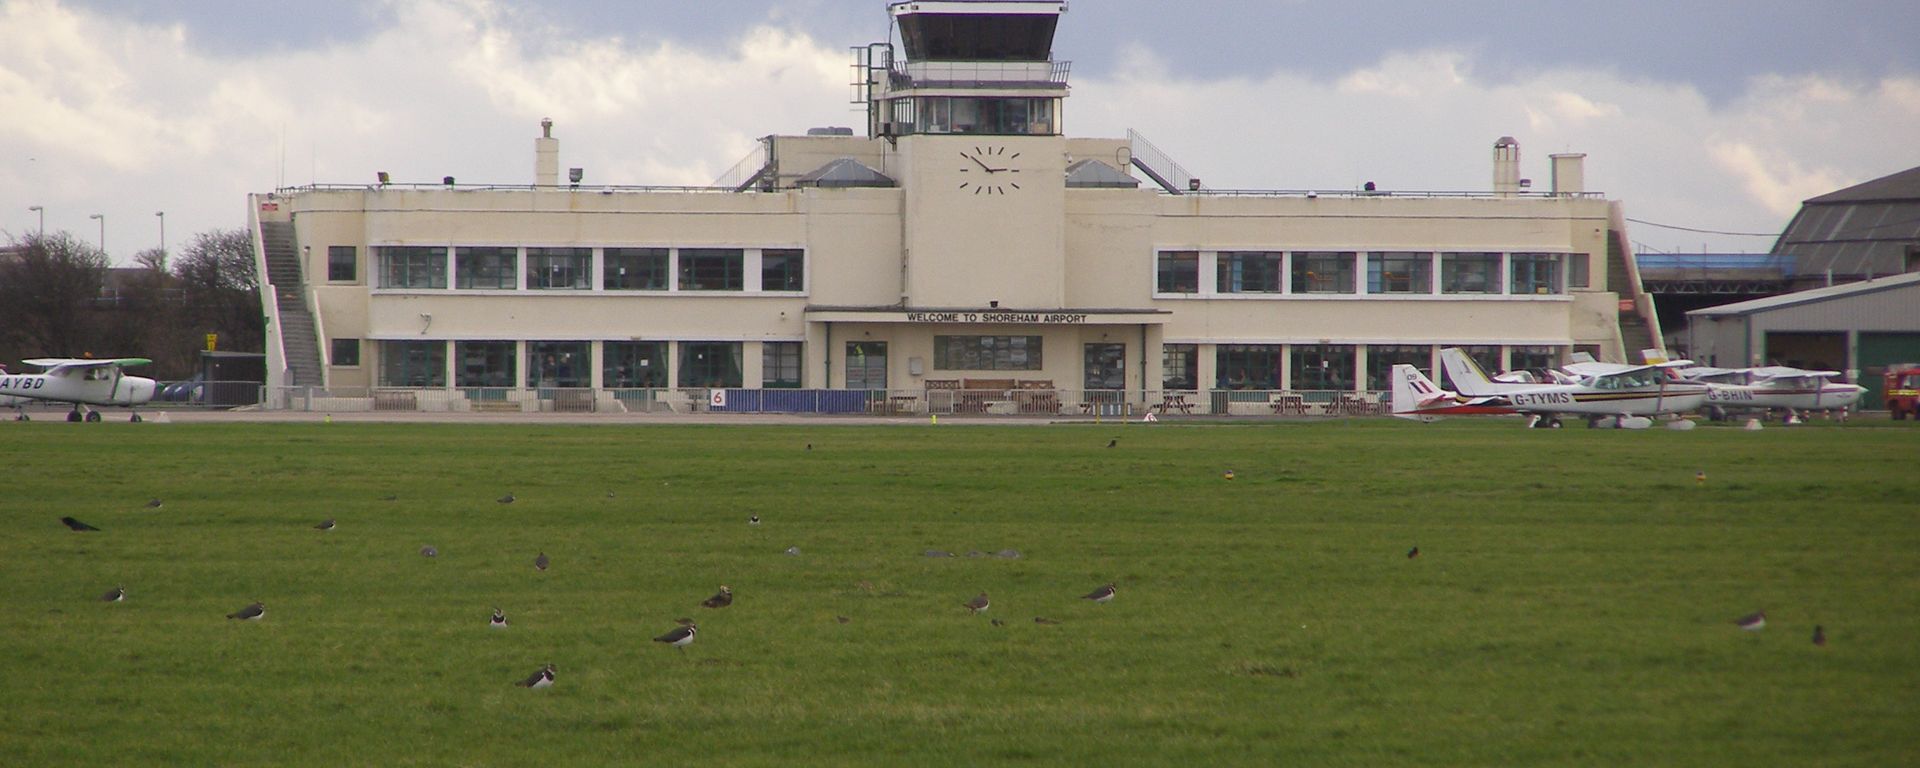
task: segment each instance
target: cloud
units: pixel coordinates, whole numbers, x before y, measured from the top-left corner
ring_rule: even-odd
[[[110,251],[126,262],[162,209],[176,244],[194,232],[242,224],[244,195],[285,183],[369,181],[381,169],[400,181],[531,182],[532,142],[542,116],[556,120],[563,167],[584,166],[589,184],[706,184],[748,152],[757,136],[864,120],[848,99],[846,40],[818,41],[773,22],[738,29],[727,48],[630,41],[603,30],[560,29],[503,0],[394,0],[364,37],[290,50],[215,52],[196,45],[184,30],[80,10],[56,0],[0,0],[0,229],[22,230],[28,205],[46,205],[49,227],[94,235],[87,213],[107,213]],[[1065,115],[1070,135],[1119,137],[1136,127],[1215,187],[1337,189],[1376,180],[1384,189],[1486,190],[1493,139],[1512,134],[1523,143],[1523,175],[1545,180],[1549,152],[1586,151],[1588,186],[1624,200],[1634,217],[1713,229],[1777,232],[1799,199],[1920,163],[1909,137],[1920,134],[1920,78],[1900,77],[1868,82],[1809,76],[1758,77],[1738,97],[1709,99],[1688,85],[1576,68],[1504,73],[1498,81],[1476,74],[1476,52],[1450,49],[1385,52],[1370,64],[1326,77],[1279,68],[1256,77],[1205,79],[1178,76],[1149,48],[1133,47],[1104,74],[1077,73]],[[1634,238],[1660,248],[1699,248],[1701,236],[1636,228]],[[1714,240],[1717,247],[1765,249],[1765,239]]]

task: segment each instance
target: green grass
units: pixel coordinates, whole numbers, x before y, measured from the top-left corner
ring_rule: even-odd
[[[1920,431],[1867,425],[1765,430],[1527,431],[1506,420],[1393,423],[1053,427],[264,425],[0,425],[5,490],[0,505],[0,761],[8,765],[213,764],[400,765],[778,764],[1819,765],[1914,765],[1920,752]],[[699,640],[682,653],[650,641],[683,616],[700,620]],[[558,684],[540,692],[512,685],[548,661],[559,665]],[[737,592],[734,606],[714,612],[697,604],[724,582]],[[259,623],[222,618],[256,598],[269,606]],[[1103,607],[1076,598],[1110,580],[1120,597]],[[1730,622],[1761,608],[1770,627],[1749,635]],[[995,604],[974,618],[960,604],[984,589]],[[58,525],[64,514],[105,529],[81,535]],[[484,626],[495,604],[515,622],[506,632]],[[93,600],[119,583],[130,593],[121,605]],[[1822,650],[1807,640],[1818,622],[1833,640]],[[543,549],[555,565],[538,574],[530,562]],[[1012,547],[1021,558],[965,557]]]

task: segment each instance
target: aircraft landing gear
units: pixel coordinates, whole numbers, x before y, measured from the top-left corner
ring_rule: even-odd
[[[1531,423],[1531,428],[1544,429],[1558,429],[1562,427],[1560,420],[1556,417],[1546,416],[1536,416]]]
[[[77,423],[83,421],[85,417],[81,410],[77,407],[67,415],[67,421],[70,422]]]
[[[102,419],[102,415],[97,411],[90,411],[86,414],[85,418],[87,422],[100,422]]]
[[[129,418],[130,423],[141,423],[143,420],[140,414],[133,412]]]

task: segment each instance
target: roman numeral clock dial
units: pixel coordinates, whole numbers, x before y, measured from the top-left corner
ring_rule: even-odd
[[[969,176],[958,185],[962,191],[970,190],[976,196],[1006,195],[1011,190],[1020,190],[1019,175],[1022,170],[1017,167],[1021,152],[1008,152],[1006,147],[989,145],[959,152],[961,159],[960,172]]]

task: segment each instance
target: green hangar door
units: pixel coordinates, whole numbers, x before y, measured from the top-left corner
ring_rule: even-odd
[[[1861,332],[1858,338],[1858,361],[1861,379],[1858,383],[1866,388],[1860,403],[1861,409],[1876,410],[1885,408],[1883,375],[1891,363],[1920,363],[1920,333],[1877,333]]]

